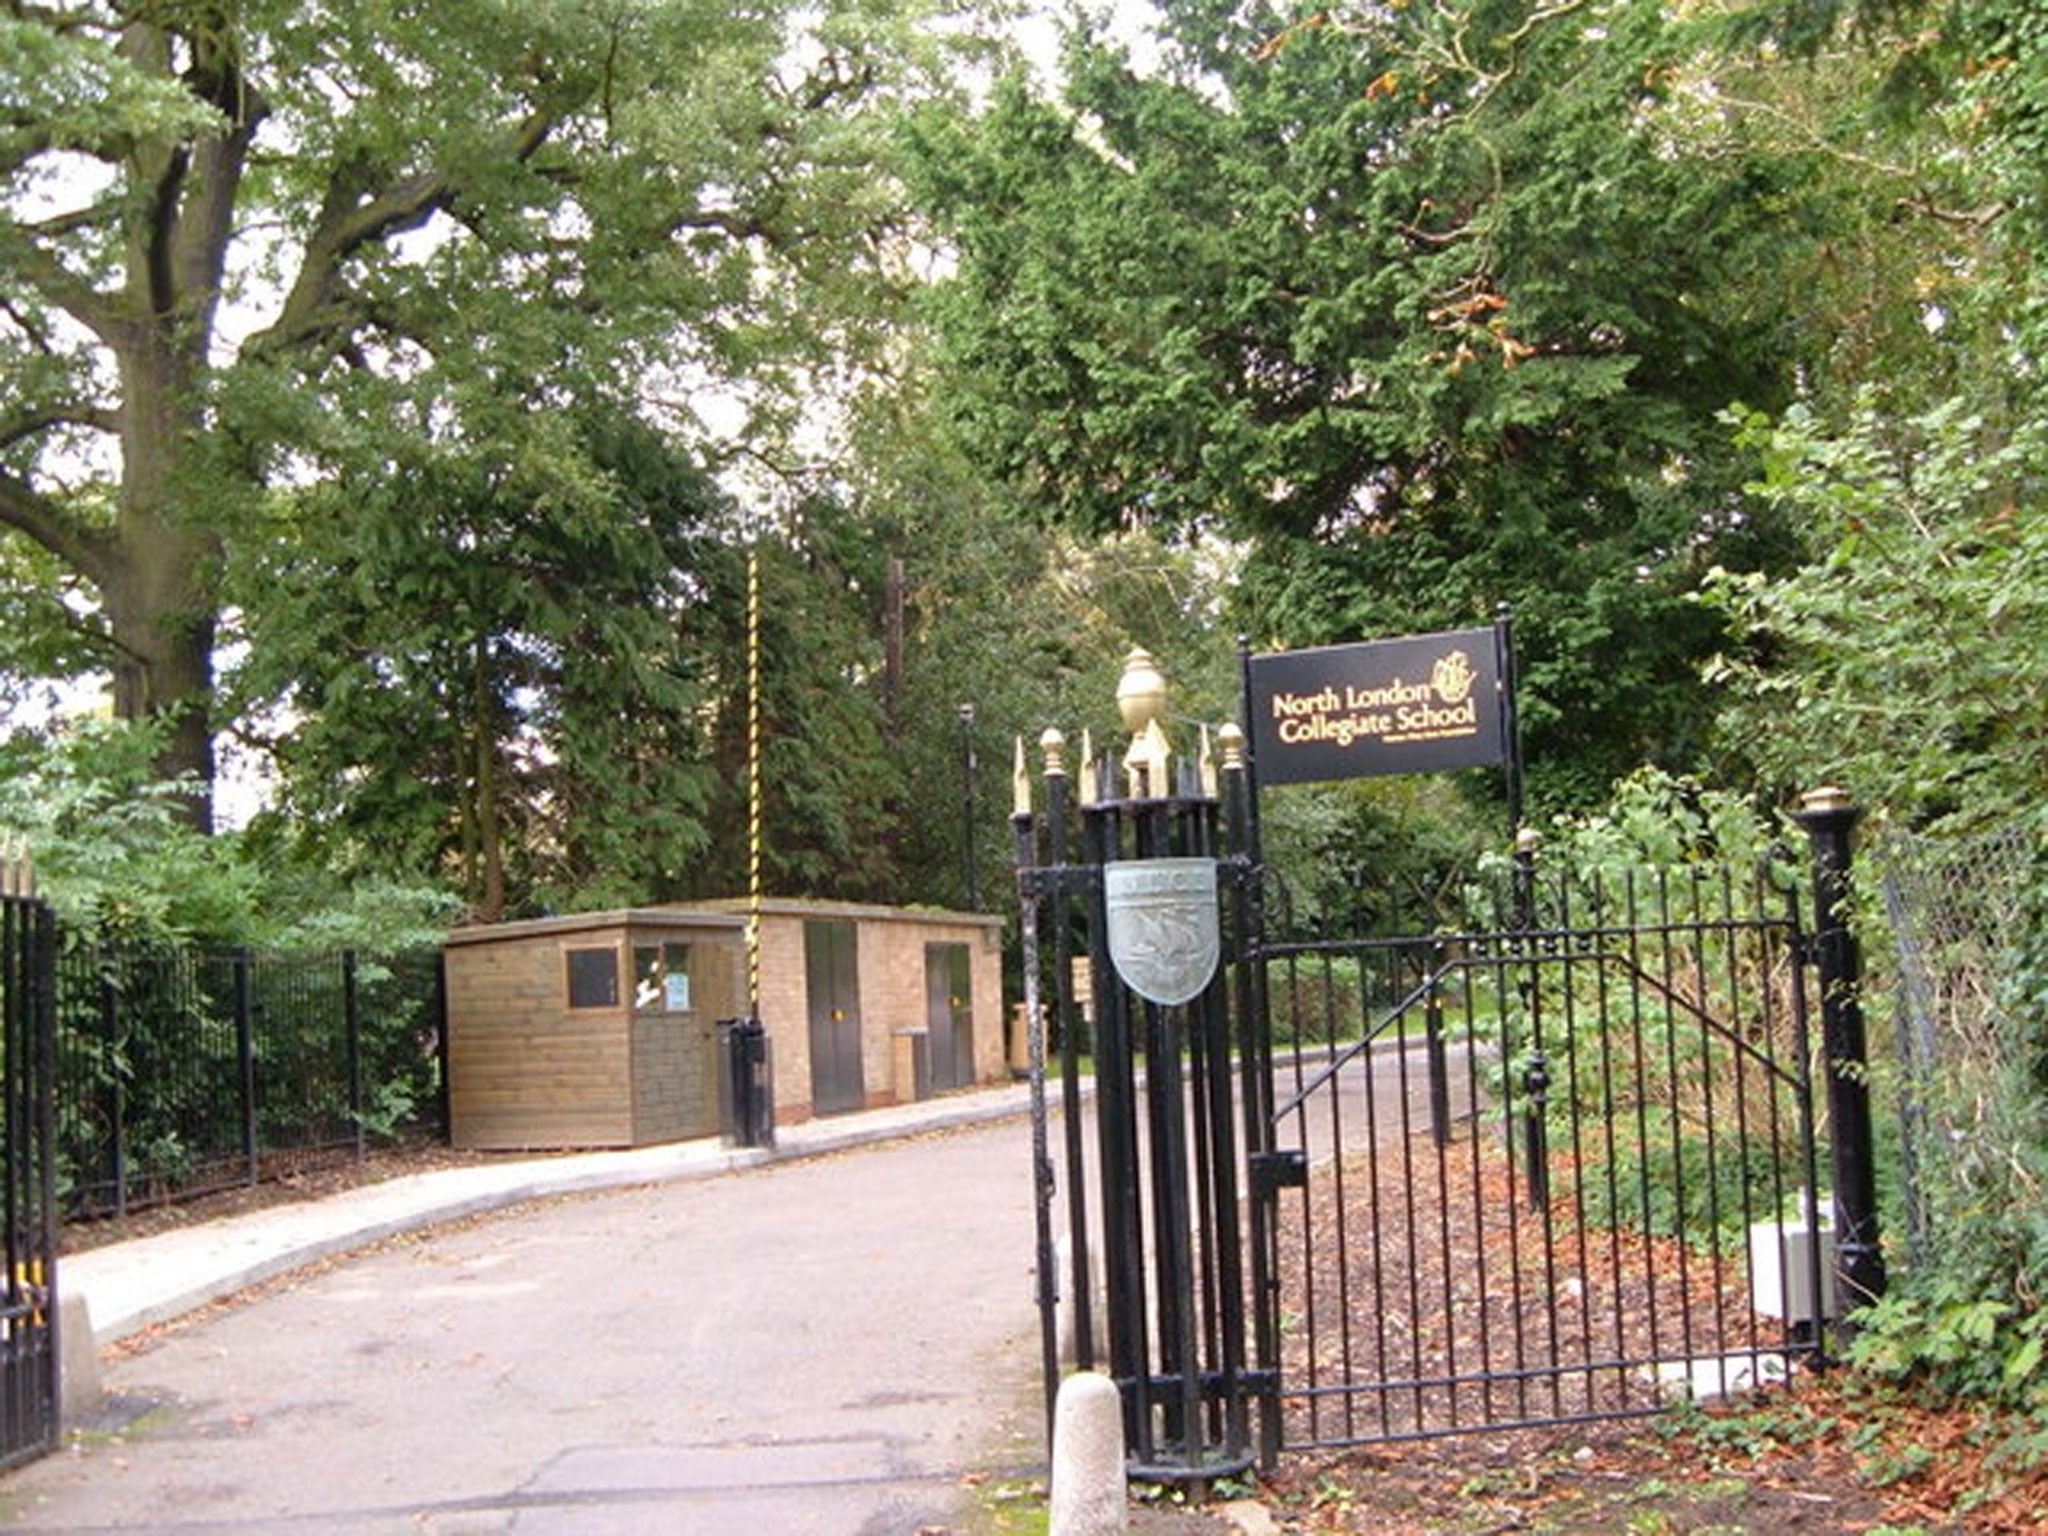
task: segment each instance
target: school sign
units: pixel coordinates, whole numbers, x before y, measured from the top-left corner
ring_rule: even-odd
[[[1476,766],[1513,765],[1511,666],[1504,626],[1464,630],[1250,657],[1247,674],[1247,709],[1256,775],[1262,785],[1315,782],[1384,774],[1448,771]]]

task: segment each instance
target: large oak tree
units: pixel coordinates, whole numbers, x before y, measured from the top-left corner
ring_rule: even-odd
[[[430,5],[274,0],[60,0],[0,14],[0,521],[55,559],[69,590],[59,613],[111,677],[119,714],[170,720],[165,769],[192,774],[194,819],[210,821],[225,574],[241,539],[277,536],[275,490],[401,472],[404,442],[450,449],[530,485],[581,474],[575,463],[532,474],[536,454],[577,449],[548,423],[560,408],[606,402],[690,438],[698,395],[737,379],[754,402],[859,341],[843,332],[879,315],[868,285],[900,276],[888,179],[876,169],[882,121],[909,81],[936,78],[939,41],[919,0],[887,6],[710,3],[706,0],[446,0]],[[350,516],[331,496],[305,503],[318,516]]]

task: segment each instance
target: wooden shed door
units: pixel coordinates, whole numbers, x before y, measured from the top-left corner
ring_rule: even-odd
[[[861,1109],[865,1103],[861,1054],[861,1024],[855,924],[840,920],[812,920],[805,923],[806,963],[813,1112],[823,1114]]]
[[[929,1041],[931,1082],[935,1089],[971,1086],[975,1080],[969,947],[960,943],[933,943],[926,945],[927,1028]]]

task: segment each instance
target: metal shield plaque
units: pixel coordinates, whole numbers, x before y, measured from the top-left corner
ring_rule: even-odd
[[[1142,997],[1162,1005],[1181,1005],[1203,992],[1217,968],[1221,950],[1215,861],[1198,857],[1112,862],[1103,868],[1107,938],[1110,956],[1120,978]]]

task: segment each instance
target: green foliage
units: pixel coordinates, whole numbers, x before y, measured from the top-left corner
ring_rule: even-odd
[[[1646,759],[1686,766],[1699,756],[1697,659],[1713,646],[1714,622],[1682,599],[1707,562],[1763,567],[1788,551],[1773,523],[1735,511],[1741,457],[1710,426],[1713,411],[1752,392],[1787,397],[1796,336],[1770,277],[1811,256],[1803,157],[1747,142],[1708,161],[1674,157],[1653,123],[1664,68],[1684,50],[1651,4],[1545,18],[1532,5],[1324,12],[1167,4],[1164,66],[1148,76],[1092,38],[1075,40],[1062,102],[1009,82],[975,122],[935,117],[922,124],[920,187],[961,253],[960,271],[934,298],[953,427],[976,461],[1050,513],[1084,529],[1146,525],[1250,541],[1238,616],[1265,643],[1308,644],[1483,620],[1511,601],[1524,644],[1524,720],[1538,797],[1562,806],[1593,803],[1613,776]]]
[[[972,9],[901,2],[729,7],[688,0],[338,5],[259,4],[15,11],[0,26],[0,62],[15,83],[0,155],[0,523],[44,551],[74,585],[63,613],[43,603],[44,639],[60,634],[116,675],[119,713],[174,715],[162,757],[196,778],[189,811],[203,825],[213,773],[210,733],[238,724],[213,696],[216,629],[262,593],[260,582],[227,590],[232,575],[333,565],[359,507],[398,556],[391,505],[411,474],[470,514],[489,497],[529,518],[561,612],[611,613],[615,561],[595,558],[592,590],[577,592],[578,554],[605,542],[609,514],[629,538],[637,507],[605,507],[605,467],[576,439],[586,410],[779,468],[835,368],[879,357],[892,342],[905,283],[889,127],[907,95],[943,96],[958,58],[980,51]],[[503,544],[442,543],[387,577],[412,615],[467,561],[489,576]],[[634,852],[610,794],[591,806],[563,860],[571,869]],[[362,592],[308,581],[286,585],[315,630],[332,594],[343,625]],[[639,812],[702,803],[654,763],[642,761]],[[597,667],[614,635],[558,634],[573,673]],[[417,854],[420,816],[404,805],[386,843]],[[592,746],[557,777],[621,774]],[[700,406],[715,392],[739,425],[712,430]],[[608,688],[587,677],[568,695],[602,712]],[[267,645],[286,631],[259,621],[249,634]],[[618,878],[644,882],[644,857]]]
[[[2048,1316],[2038,1303],[2048,1286],[2048,1038],[2048,883],[2037,870],[2021,924],[2002,965],[1991,1019],[1996,1043],[1991,1058],[1950,1061],[1920,1087],[1927,1116],[1943,1133],[1926,1139],[1917,1172],[1928,1211],[1931,1242],[1894,1276],[1888,1294],[1863,1314],[1854,1359],[1876,1374],[1949,1393],[1983,1398],[2039,1416],[2048,1416]]]
[[[349,948],[400,949],[438,942],[452,913],[445,898],[431,888],[396,880],[340,881],[329,872],[263,860],[243,837],[200,835],[182,813],[191,784],[154,778],[159,726],[80,718],[46,737],[19,735],[0,748],[0,838],[30,860],[39,890],[71,930],[140,942],[250,943],[298,953]]]
[[[1750,1224],[1787,1214],[1787,1192],[1801,1188],[1807,1176],[1793,1145],[1774,1147],[1763,1138],[1701,1135],[1660,1124],[1649,1137],[1620,1144],[1613,1159],[1589,1163],[1578,1170],[1576,1186],[1582,1212],[1593,1223],[1683,1240],[1704,1251],[1743,1253]]]
[[[900,762],[891,754],[884,713],[885,556],[845,506],[830,497],[807,502],[784,540],[759,545],[762,601],[764,848],[765,879],[773,892],[870,900],[903,900],[905,883],[895,859],[898,819],[908,813]],[[745,889],[747,835],[744,604],[737,584],[718,607],[727,625],[732,667],[720,705],[719,728],[723,814],[715,821],[717,864],[726,894]],[[936,736],[947,722],[927,718],[924,727]]]
[[[1383,1012],[1392,999],[1378,993],[1357,957],[1346,955],[1315,955],[1292,959],[1283,967],[1272,967],[1267,976],[1269,1019],[1276,1046],[1336,1045],[1357,1042],[1382,1021]]]
[[[58,1160],[69,1209],[86,1216],[247,1180],[252,1149],[258,1161],[354,1146],[359,1135],[388,1136],[416,1128],[418,1110],[436,1102],[434,1006],[438,991],[439,949],[373,957],[327,953],[286,954],[65,927],[56,975]]]
[[[1743,642],[1714,665],[1733,697],[1721,729],[1778,785],[1841,782],[1906,824],[2000,822],[2038,800],[2048,723],[2048,523],[2032,505],[2044,468],[2043,441],[2036,431],[2006,441],[1964,403],[1939,406],[1917,418],[1900,420],[1868,401],[1844,429],[1833,432],[1802,408],[1775,422],[1746,417],[1743,434],[1760,450],[1767,473],[1754,492],[1808,529],[1817,559],[1781,577],[1715,571],[1703,595],[1726,615]]]
[[[1703,593],[1736,637],[1710,670],[1732,695],[1721,739],[1779,790],[1832,778],[1902,825],[1998,823],[2040,799],[2043,561],[2048,555],[2039,503],[2044,457],[2040,340],[2040,128],[2048,108],[2048,40],[2039,7],[2010,0],[1967,0],[1955,6],[1868,4],[1827,7],[1820,37],[1852,21],[1830,50],[1847,66],[1814,66],[1827,81],[1852,85],[1781,113],[1842,144],[1853,187],[1892,215],[1859,238],[1857,263],[1878,310],[1913,321],[1905,330],[1866,329],[1862,364],[1831,367],[1793,408],[1732,412],[1738,438],[1764,467],[1750,495],[1803,533],[1807,560],[1789,573],[1713,571]],[[1783,25],[1786,8],[1754,7],[1749,19]]]
[[[428,883],[272,863],[264,864],[260,919],[248,940],[269,950],[290,954],[321,954],[355,950],[377,955],[437,950],[459,911],[458,903],[442,888]]]
[[[256,833],[353,874],[391,878],[442,870],[474,911],[628,902],[658,895],[705,845],[710,772],[697,721],[720,634],[705,618],[709,563],[731,568],[726,505],[701,472],[627,417],[608,421],[558,417],[508,464],[492,451],[407,452],[394,466],[355,472],[279,505],[282,537],[252,543],[234,573],[248,655],[231,679],[239,710],[265,724],[258,739],[280,775],[278,802]]]
[[[1924,1387],[1941,1396],[1961,1396],[1995,1401],[2036,1415],[2048,1411],[2048,1375],[2042,1368],[2048,1333],[2037,1314],[2009,1294],[2015,1276],[2004,1261],[2013,1245],[1993,1237],[1981,1222],[1969,1222],[1959,1238],[1973,1248],[1966,1262],[1943,1266],[1947,1273],[1903,1283],[1859,1315],[1862,1326],[1851,1355],[1856,1365],[1882,1378]],[[2034,1260],[2031,1279],[2039,1280],[2039,1259]],[[2038,1234],[2030,1245],[2039,1253]]]
[[[1274,903],[1268,919],[1290,933],[1420,935],[1456,922],[1462,879],[1488,848],[1505,841],[1507,830],[1499,813],[1479,809],[1443,776],[1400,776],[1323,786],[1303,786],[1265,795],[1260,815],[1267,863],[1279,875],[1282,898]]]
[[[1884,823],[1950,838],[2031,825],[2042,797],[2048,525],[2041,508],[2044,460],[2042,345],[2043,124],[2048,122],[2048,18],[2028,0],[1850,3],[1742,7],[1735,19],[1813,57],[1806,79],[1851,85],[1779,112],[1833,142],[1875,214],[1852,262],[1872,296],[1852,334],[1867,348],[1859,363],[1818,372],[1795,407],[1732,414],[1733,426],[1764,467],[1750,494],[1803,531],[1807,560],[1789,573],[1713,572],[1702,595],[1728,621],[1735,643],[1713,665],[1730,698],[1721,738],[1778,792],[1828,779],[1844,784]],[[1938,1065],[1909,1084],[1933,1133],[1914,1142],[1928,1242],[1893,1251],[1891,1292],[1866,1315],[1856,1358],[1885,1377],[2043,1412],[2039,1305],[2048,1241],[2040,1222],[2048,1127],[2041,1122],[2043,986],[2038,891],[2023,924],[1972,935],[1970,961],[1940,956],[1989,1008],[1941,1034]]]
[[[1496,992],[1500,1054],[1493,1070],[1526,1103],[1526,1077],[1541,1041],[1554,1137],[1569,1134],[1579,1159],[1570,1180],[1588,1219],[1712,1249],[1739,1250],[1750,1224],[1789,1212],[1816,1171],[1805,1164],[1797,1102],[1786,1076],[1796,1074],[1799,1048],[1779,950],[1761,938],[1758,923],[1783,921],[1792,899],[1794,870],[1781,860],[1774,822],[1742,797],[1648,769],[1617,782],[1603,811],[1552,821],[1525,874],[1513,858],[1492,855],[1466,897],[1478,928],[1510,924],[1520,905],[1537,931],[1593,927],[1605,936],[1582,953],[1553,957],[1539,944],[1532,962],[1477,976]],[[1729,1116],[1740,1116],[1746,1134],[1730,1135]]]
[[[372,1137],[386,1141],[395,1140],[401,1133],[415,1124],[421,1107],[417,1085],[398,1079],[377,1084],[360,1114],[364,1131]]]
[[[1652,769],[1643,769],[1615,782],[1602,809],[1574,817],[1558,816],[1551,821],[1543,843],[1543,861],[1590,876],[1620,879],[1632,874],[1658,874],[1688,869],[1757,868],[1774,853],[1780,828],[1746,796]]]
[[[39,888],[63,917],[85,928],[101,927],[150,937],[242,936],[255,917],[260,880],[230,842],[207,839],[190,829],[182,803],[195,787],[188,782],[158,780],[153,769],[160,736],[154,727],[81,719],[47,739],[19,737],[6,745],[0,780],[0,826],[6,838],[32,860]]]

